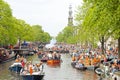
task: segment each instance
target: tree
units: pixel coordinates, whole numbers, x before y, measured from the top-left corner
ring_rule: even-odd
[[[1,36],[0,44],[3,45],[8,45],[11,41],[12,43],[12,39],[10,38],[13,38],[9,35],[13,35],[12,32],[12,27],[13,29],[12,22],[12,13],[10,8],[8,4],[2,0],[0,0],[0,33],[1,31],[0,38]]]
[[[83,17],[82,28],[81,30],[85,32],[84,34],[86,34],[93,35],[88,33],[94,33],[92,32],[96,33],[94,35],[95,37],[99,37],[100,40],[102,44],[102,49],[104,49],[104,43],[110,36],[114,36],[114,38],[118,39],[118,47],[119,45],[119,39],[120,35],[118,35],[120,32],[120,17],[119,12],[120,14],[120,8],[119,3],[120,5],[120,0],[84,0],[85,3],[90,4],[87,6],[91,6],[86,10],[85,16],[81,16]],[[119,51],[119,58],[120,56],[120,49]]]
[[[71,44],[76,43],[76,40],[75,35],[76,35],[75,31],[75,27],[73,26],[67,26],[61,31],[63,32],[60,32],[56,38],[58,42],[70,43]]]
[[[42,26],[38,25],[34,25],[32,26],[34,35],[34,41],[45,42],[49,42],[51,38],[49,34],[48,33],[43,31],[42,28]]]
[[[18,19],[12,16],[12,12],[8,4],[2,0],[0,0],[0,46],[6,46],[10,44],[14,45],[19,39],[19,42],[24,41],[36,41],[34,40],[42,41],[46,41],[50,40],[50,36],[49,34],[44,32],[42,29],[42,27],[38,25],[38,27],[36,24],[36,28],[34,28],[30,25],[25,22],[24,20],[20,19]]]

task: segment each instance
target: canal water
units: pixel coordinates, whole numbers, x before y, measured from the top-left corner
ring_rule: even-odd
[[[72,69],[71,63],[71,59],[69,54],[62,54],[62,63],[59,65],[53,65],[55,66],[51,65],[47,65],[46,63],[42,64],[44,65],[44,69],[45,75],[43,80],[99,80],[98,76],[92,71],[87,71],[89,70],[83,71],[77,70],[73,68]],[[18,74],[14,74],[10,72],[9,71],[8,69],[11,64],[15,62],[13,61],[11,61],[6,63],[0,64],[0,80],[22,80]],[[30,56],[26,59],[29,60],[30,60],[34,63],[38,63],[39,61],[38,57],[36,56],[38,55],[33,55],[35,56]]]

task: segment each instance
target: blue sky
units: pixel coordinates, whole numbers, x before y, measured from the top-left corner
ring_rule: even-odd
[[[66,25],[67,27],[68,19],[68,10],[69,10],[68,8],[70,4],[72,5],[73,9],[73,17],[75,13],[76,8],[77,10],[78,5],[81,5],[82,1],[83,0],[3,0],[5,1],[9,4],[12,10],[13,16],[19,19],[21,19],[25,21],[27,21],[25,22],[31,25],[37,25],[35,24],[41,25],[43,30],[46,32],[47,32],[52,36],[57,36],[58,33],[63,30]]]

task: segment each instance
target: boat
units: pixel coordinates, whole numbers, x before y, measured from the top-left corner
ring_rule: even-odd
[[[1,64],[3,62],[5,62],[15,59],[15,55],[13,51],[12,50],[8,50],[4,48],[0,48],[0,60]]]
[[[49,64],[48,66],[54,68],[62,66],[59,64]]]
[[[43,70],[43,66],[42,64],[40,68],[40,66],[35,69],[37,70],[33,69],[32,68],[31,66],[30,71],[24,69],[24,68],[20,71],[20,75],[22,79],[23,80],[42,80],[45,75],[45,72]]]
[[[47,62],[47,64],[60,64],[61,60],[59,59],[48,59]]]
[[[14,52],[20,55],[25,56],[31,54],[30,52],[29,54],[29,49],[13,49]]]
[[[75,65],[75,68],[78,70],[83,70],[83,71],[87,69],[87,67],[86,67],[82,64],[77,64],[79,65]]]
[[[42,62],[47,62],[48,58],[47,56],[43,55],[43,57],[39,60]]]
[[[39,61],[43,62],[47,62],[47,59],[42,59]]]
[[[95,73],[99,75],[100,76],[102,74],[104,74],[104,70],[100,68],[97,68],[95,71]]]
[[[74,68],[75,68],[76,62],[72,61],[74,62],[71,62],[71,66]]]
[[[28,73],[26,74],[21,74],[22,80],[42,80],[44,76],[44,72],[38,71],[40,72],[33,72],[32,74]]]
[[[20,73],[20,72],[22,68],[22,64],[20,62],[16,62],[12,64],[9,68],[9,69],[11,72]]]
[[[86,66],[87,70],[91,70],[94,71],[100,66],[89,65],[91,66]]]
[[[76,62],[71,62],[72,67],[78,70],[86,70],[88,68],[83,65],[81,65]]]
[[[96,63],[98,64],[90,65],[86,65],[87,69],[87,70],[91,70],[94,71],[98,68],[100,67],[100,63]]]

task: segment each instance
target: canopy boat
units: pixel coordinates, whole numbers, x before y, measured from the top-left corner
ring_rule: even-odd
[[[10,71],[13,72],[20,73],[20,71],[22,68],[22,64],[18,62],[19,63],[13,63],[9,68]]]

